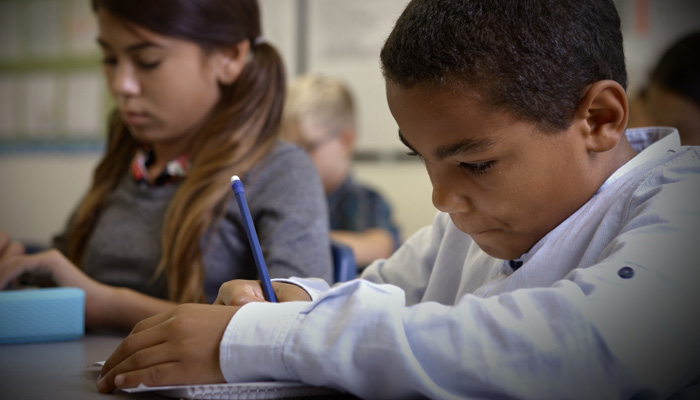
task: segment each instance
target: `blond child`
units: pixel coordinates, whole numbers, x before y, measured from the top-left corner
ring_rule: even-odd
[[[350,246],[359,267],[363,268],[376,259],[388,257],[399,246],[399,231],[392,218],[390,205],[378,191],[354,180],[351,173],[353,155],[357,133],[354,99],[349,88],[342,80],[319,74],[309,74],[295,78],[289,88],[282,123],[283,137],[297,144],[306,150],[320,174],[328,202],[331,235],[332,239]]]

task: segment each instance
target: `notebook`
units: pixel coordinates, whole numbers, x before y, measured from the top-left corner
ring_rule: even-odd
[[[277,399],[310,398],[319,397],[334,398],[352,397],[351,395],[329,388],[313,386],[298,382],[268,381],[264,382],[229,383],[221,384],[178,385],[168,386],[147,386],[142,384],[135,388],[121,389],[129,393],[149,392],[170,398],[200,400],[229,400],[244,399],[248,400]],[[88,370],[99,372],[104,360],[88,365]]]
[[[123,390],[129,393],[150,392],[166,397],[182,399],[199,399],[203,400],[216,399],[284,399],[321,397],[336,398],[345,394],[332,389],[312,386],[297,382],[258,382],[227,384],[213,384],[170,386],[150,387],[142,384],[137,387]]]

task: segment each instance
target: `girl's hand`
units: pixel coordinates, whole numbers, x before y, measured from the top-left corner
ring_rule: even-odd
[[[239,307],[225,307],[217,305],[191,304],[184,304],[141,321],[134,328],[129,336],[125,338],[104,364],[97,385],[99,392],[107,393],[119,388],[135,387],[142,383],[149,386],[157,386],[181,384],[220,383],[225,381],[220,369],[219,358],[219,345],[228,323]]]
[[[71,262],[58,250],[52,249],[31,255],[19,254],[4,256],[0,259],[0,289],[7,287],[11,282],[15,281],[23,274],[28,273],[42,280],[46,280],[58,286],[78,287],[84,290],[86,295],[85,302],[85,326],[98,326],[103,325],[102,321],[111,315],[110,307],[114,304],[110,299],[115,293],[114,289],[98,282],[89,277]]]
[[[225,283],[220,287],[218,295],[213,304],[218,305],[242,306],[250,302],[265,302],[264,294],[260,282],[251,280],[233,280]],[[299,301],[310,301],[311,299],[305,290],[296,285],[282,282],[272,282],[273,289],[278,302]]]
[[[9,282],[18,278],[22,275],[26,273],[45,279],[53,284],[60,286],[69,286],[80,287],[87,286],[90,280],[86,275],[76,267],[61,253],[54,249],[49,250],[29,255],[21,254],[10,255],[3,257],[0,263],[0,288],[4,288]]]
[[[18,241],[14,241],[7,233],[0,231],[0,264],[7,258],[25,254],[25,249],[23,244]]]

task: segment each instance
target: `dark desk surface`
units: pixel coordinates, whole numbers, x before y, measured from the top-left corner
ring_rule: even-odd
[[[124,336],[113,334],[89,334],[76,341],[0,345],[0,398],[4,400],[27,399],[67,400],[96,399],[129,399],[133,400],[150,399],[163,399],[163,397],[147,393],[129,394],[125,392],[116,391],[110,395],[105,395],[98,392],[96,386],[97,372],[86,370],[86,366],[96,361],[105,360],[119,344]]]
[[[99,372],[87,370],[87,366],[97,361],[106,360],[126,334],[102,333],[90,333],[78,340],[72,341],[20,344],[0,345],[0,400],[76,400],[91,399],[114,400],[162,400],[167,398],[151,393],[135,393],[131,394],[118,390],[110,394],[102,394],[97,391],[96,382]],[[350,394],[339,394],[328,397],[315,397],[315,399],[356,399]]]

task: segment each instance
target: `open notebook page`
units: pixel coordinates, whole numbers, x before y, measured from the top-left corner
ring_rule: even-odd
[[[189,385],[157,386],[158,387],[148,386],[142,384],[135,388],[122,389],[127,393],[148,392],[171,398],[208,400],[213,399],[225,400],[244,399],[250,400],[255,399],[283,399],[320,397],[333,398],[352,397],[351,395],[328,388],[313,386],[298,382],[266,381],[268,382],[257,382]],[[88,365],[88,370],[99,372],[105,361],[101,361]]]

